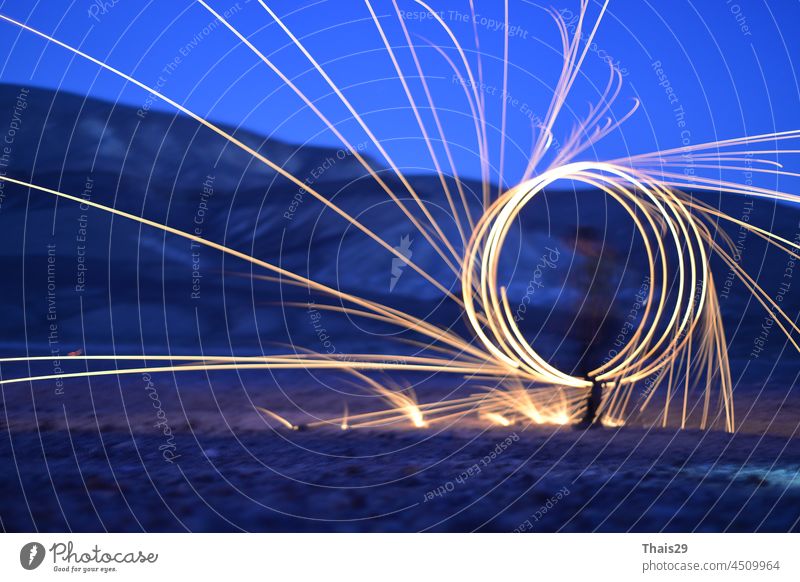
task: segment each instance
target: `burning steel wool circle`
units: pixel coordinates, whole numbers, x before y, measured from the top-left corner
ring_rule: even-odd
[[[542,358],[524,338],[511,312],[505,288],[497,285],[499,257],[510,227],[522,209],[548,186],[559,180],[574,180],[590,185],[614,199],[633,220],[646,250],[651,282],[643,315],[629,342],[615,355],[590,373],[591,377],[613,389],[612,402],[623,402],[616,397],[621,389],[661,370],[681,357],[688,357],[693,331],[706,320],[716,320],[718,306],[711,295],[715,286],[703,240],[707,228],[692,215],[681,197],[646,176],[629,169],[606,163],[579,162],[552,169],[509,190],[491,206],[477,224],[467,251],[462,279],[462,291],[466,314],[476,335],[491,354],[506,366],[526,374],[530,381],[585,389],[593,384],[589,379],[571,375],[558,369]],[[667,241],[674,244],[678,284],[677,297],[672,306],[668,305],[667,290],[671,266],[667,262]],[[726,420],[733,426],[733,413],[730,392],[725,392]],[[726,350],[716,349],[722,368],[727,370]],[[657,305],[653,311],[654,295],[660,280],[660,290]],[[729,382],[723,382],[723,389],[729,389]]]

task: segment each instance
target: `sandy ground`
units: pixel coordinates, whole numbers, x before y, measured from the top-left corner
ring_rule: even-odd
[[[800,529],[800,440],[795,438],[798,413],[780,398],[741,392],[737,408],[741,430],[735,435],[712,431],[648,428],[651,418],[618,430],[577,431],[567,427],[516,426],[487,428],[468,419],[452,425],[416,430],[405,427],[344,431],[333,428],[295,432],[271,427],[252,405],[266,405],[299,418],[314,412],[291,411],[290,399],[337,411],[342,395],[310,386],[282,394],[266,379],[184,376],[178,384],[161,376],[152,380],[162,412],[155,410],[146,379],[138,376],[67,382],[61,395],[48,383],[3,386],[3,435],[0,439],[0,518],[5,531],[423,531],[783,531]],[[290,384],[305,385],[298,377]]]

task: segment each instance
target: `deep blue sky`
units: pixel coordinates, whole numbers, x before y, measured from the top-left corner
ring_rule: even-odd
[[[607,66],[598,54],[608,55],[625,74],[625,84],[615,113],[623,114],[635,96],[642,100],[642,108],[619,132],[583,157],[608,158],[681,145],[681,127],[652,66],[659,60],[685,114],[687,139],[693,143],[800,127],[800,83],[796,66],[800,59],[800,3],[791,0],[683,1],[613,0],[596,37],[597,51],[590,52],[556,131],[562,138],[607,81]],[[7,0],[0,2],[0,11],[88,52],[152,86],[162,77],[162,91],[202,115],[291,141],[336,144],[336,139],[269,70],[223,26],[205,28],[215,20],[203,7],[187,0],[48,1]],[[359,0],[279,1],[269,2],[345,92],[401,166],[427,170],[432,167],[407,102],[364,3]],[[530,143],[530,115],[543,116],[560,68],[556,28],[543,9],[550,6],[574,13],[578,2],[565,0],[551,4],[511,0],[510,95],[517,103],[509,109],[507,177],[521,173]],[[0,81],[51,87],[140,106],[147,100],[145,92],[8,23],[0,22]],[[366,139],[302,55],[255,0],[214,0],[212,4],[219,12],[232,8],[231,22],[243,32],[336,121],[354,144]],[[443,60],[432,49],[420,48],[422,60],[462,174],[478,176],[474,133],[464,97]],[[477,0],[489,122],[500,126],[502,31],[493,29],[492,22],[502,20],[502,1]],[[461,40],[474,64],[476,57],[471,24],[463,21],[469,6],[468,0],[430,0]],[[404,37],[388,0],[374,1],[393,45],[404,46]],[[433,23],[408,20],[410,31],[447,47],[450,40]],[[398,0],[410,18],[424,10],[411,0]],[[407,49],[397,52],[406,73],[415,72]],[[498,130],[491,131],[493,162],[497,162]],[[411,82],[417,99],[425,102],[419,83]],[[178,64],[165,75],[164,66]]]

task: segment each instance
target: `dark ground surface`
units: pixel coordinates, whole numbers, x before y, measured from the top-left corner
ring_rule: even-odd
[[[419,531],[514,531],[778,531],[797,530],[800,513],[800,485],[797,443],[780,438],[731,437],[719,434],[657,432],[646,437],[641,431],[607,431],[588,434],[540,429],[527,431],[489,464],[481,462],[508,434],[498,429],[476,436],[440,435],[425,441],[426,434],[353,432],[292,435],[251,434],[197,439],[185,435],[176,439],[180,457],[172,465],[161,458],[158,439],[114,433],[102,435],[81,433],[14,434],[14,447],[27,452],[13,460],[7,438],[0,450],[5,467],[17,467],[19,476],[7,473],[2,484],[2,520],[6,531],[181,531]],[[778,459],[775,467],[748,463],[751,454]],[[470,476],[467,471],[476,464],[482,469]]]
[[[174,462],[163,460],[165,437],[140,425],[134,413],[127,417],[128,429],[112,424],[91,428],[90,420],[65,430],[66,404],[60,421],[41,406],[37,428],[5,430],[0,443],[0,466],[4,467],[0,490],[0,518],[5,531],[420,531],[778,531],[797,530],[800,517],[800,441],[788,437],[628,427],[581,432],[565,427],[517,426],[487,429],[463,423],[449,428],[364,430],[321,429],[297,432],[247,426],[230,415],[215,424],[175,420]]]

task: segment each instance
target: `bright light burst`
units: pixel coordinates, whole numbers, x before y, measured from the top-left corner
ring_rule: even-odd
[[[602,424],[619,427],[632,415],[659,401],[663,426],[677,407],[683,428],[697,406],[700,428],[708,428],[720,417],[727,431],[735,430],[733,391],[719,303],[709,261],[715,256],[731,269],[798,350],[796,324],[738,263],[732,239],[716,227],[720,219],[754,234],[797,259],[799,245],[758,226],[734,218],[686,193],[703,191],[755,196],[792,203],[800,202],[797,195],[709,177],[721,170],[746,170],[741,164],[757,165],[758,173],[791,175],[766,156],[800,150],[763,149],[761,144],[800,139],[799,130],[701,144],[604,161],[575,161],[579,155],[619,128],[637,110],[638,102],[614,123],[609,113],[623,86],[621,74],[611,66],[605,93],[553,153],[553,130],[606,10],[606,1],[592,22],[587,16],[589,0],[584,0],[572,34],[558,11],[550,11],[562,43],[563,65],[545,118],[535,125],[530,160],[517,185],[504,192],[496,190],[488,176],[492,159],[499,158],[500,185],[504,183],[505,138],[496,152],[489,150],[484,98],[477,92],[484,79],[480,60],[470,63],[459,40],[435,10],[421,0],[415,0],[448,36],[458,57],[455,61],[439,47],[432,47],[445,59],[461,83],[475,127],[482,175],[482,214],[473,214],[413,41],[396,1],[392,2],[425,94],[425,104],[416,100],[370,0],[364,0],[426,143],[457,231],[455,240],[446,234],[430,209],[352,104],[311,53],[263,0],[257,1],[331,89],[388,164],[404,189],[398,193],[302,90],[222,15],[200,0],[200,4],[245,45],[321,119],[459,279],[462,291],[455,295],[443,283],[313,187],[198,114],[120,70],[23,23],[0,14],[2,20],[46,40],[143,89],[227,140],[306,192],[409,267],[463,311],[474,336],[465,337],[398,309],[336,289],[213,241],[103,204],[3,175],[1,180],[131,220],[246,261],[263,271],[256,278],[304,288],[338,302],[318,308],[376,320],[414,333],[426,340],[430,355],[349,354],[340,359],[298,348],[287,354],[240,357],[148,355],[158,366],[120,368],[4,379],[0,384],[62,378],[166,372],[259,369],[327,369],[346,373],[385,402],[387,409],[335,417],[305,426],[337,426],[344,430],[405,424],[419,428],[470,415],[486,423],[506,427],[518,422],[566,425],[581,417],[592,380],[561,371],[536,352],[522,334],[512,314],[505,287],[498,285],[498,261],[511,225],[523,208],[547,187],[560,179],[582,183],[608,196],[630,216],[646,251],[651,284],[640,323],[620,352],[588,375],[604,385]],[[495,383],[469,396],[421,404],[412,390],[393,384],[386,371],[450,373]],[[143,361],[142,355],[73,355],[61,361]],[[508,85],[508,4],[505,0],[503,95]],[[631,402],[636,384],[655,375],[656,379],[641,402]],[[303,427],[269,410],[260,409],[267,417],[292,430]],[[689,177],[680,170],[689,154],[696,172],[709,174]],[[430,108],[435,127],[425,126],[419,108]],[[0,358],[0,362],[47,360],[51,357]],[[507,112],[504,98],[500,133],[505,136]],[[440,160],[432,143],[439,139],[446,158]]]

